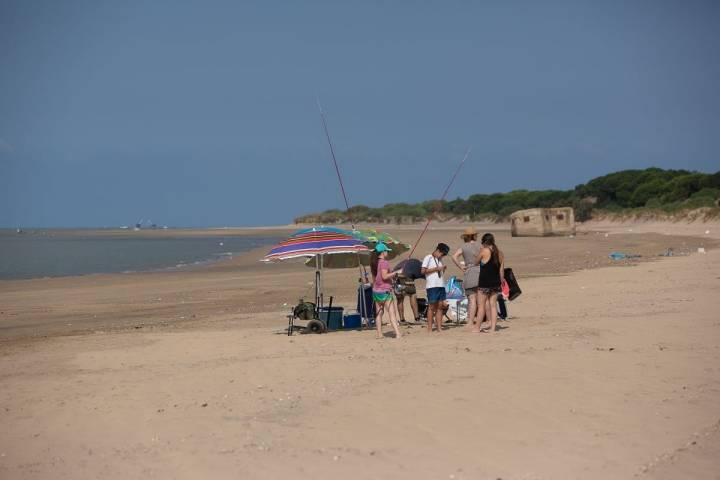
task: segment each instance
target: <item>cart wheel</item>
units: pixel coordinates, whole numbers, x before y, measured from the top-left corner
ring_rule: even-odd
[[[307,333],[314,333],[318,334],[323,333],[327,330],[325,323],[320,320],[315,319],[310,321],[306,324],[305,331]]]

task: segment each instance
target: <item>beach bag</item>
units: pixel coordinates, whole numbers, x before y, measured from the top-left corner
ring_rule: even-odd
[[[516,278],[513,272],[512,268],[504,268],[504,277],[508,285],[509,289],[509,295],[506,297],[511,301],[518,297],[522,292],[520,288]]]
[[[311,302],[305,302],[304,300],[300,300],[300,302],[294,307],[293,312],[294,317],[303,320],[310,320],[316,318],[316,305]]]
[[[466,290],[471,288],[475,288],[478,286],[480,273],[480,265],[475,265],[468,268],[464,273],[464,277],[463,286]]]
[[[464,299],[464,293],[462,288],[454,275],[449,280],[445,287],[446,291],[446,299]]]

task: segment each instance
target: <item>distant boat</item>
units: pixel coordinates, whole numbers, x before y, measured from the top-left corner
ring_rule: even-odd
[[[152,222],[152,220],[148,219],[146,220],[142,218],[135,224],[133,230],[138,231],[145,228],[156,229],[160,228],[157,224]],[[165,226],[162,226],[163,229],[167,229],[169,227]],[[126,228],[128,227],[123,227]]]
[[[17,234],[21,234],[25,233],[21,228],[17,228],[16,231]]]

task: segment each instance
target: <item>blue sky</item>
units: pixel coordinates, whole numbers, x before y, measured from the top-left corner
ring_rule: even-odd
[[[439,197],[467,146],[474,147],[449,197],[519,189],[568,188],[614,170],[654,166],[717,172],[720,147],[720,1],[478,1],[396,2],[46,1],[0,0],[0,226],[107,226],[131,224],[142,217],[173,226],[259,225],[288,223],[299,214],[343,206],[314,98],[321,97],[351,203],[376,206],[395,201],[413,202]]]

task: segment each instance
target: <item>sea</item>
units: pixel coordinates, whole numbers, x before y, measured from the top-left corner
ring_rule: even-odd
[[[184,269],[211,263],[263,246],[271,246],[285,238],[259,235],[198,236],[174,235],[171,230],[161,232],[125,231],[121,232],[76,230],[35,230],[18,233],[14,230],[1,229],[0,234],[0,280],[83,275],[89,274]]]

